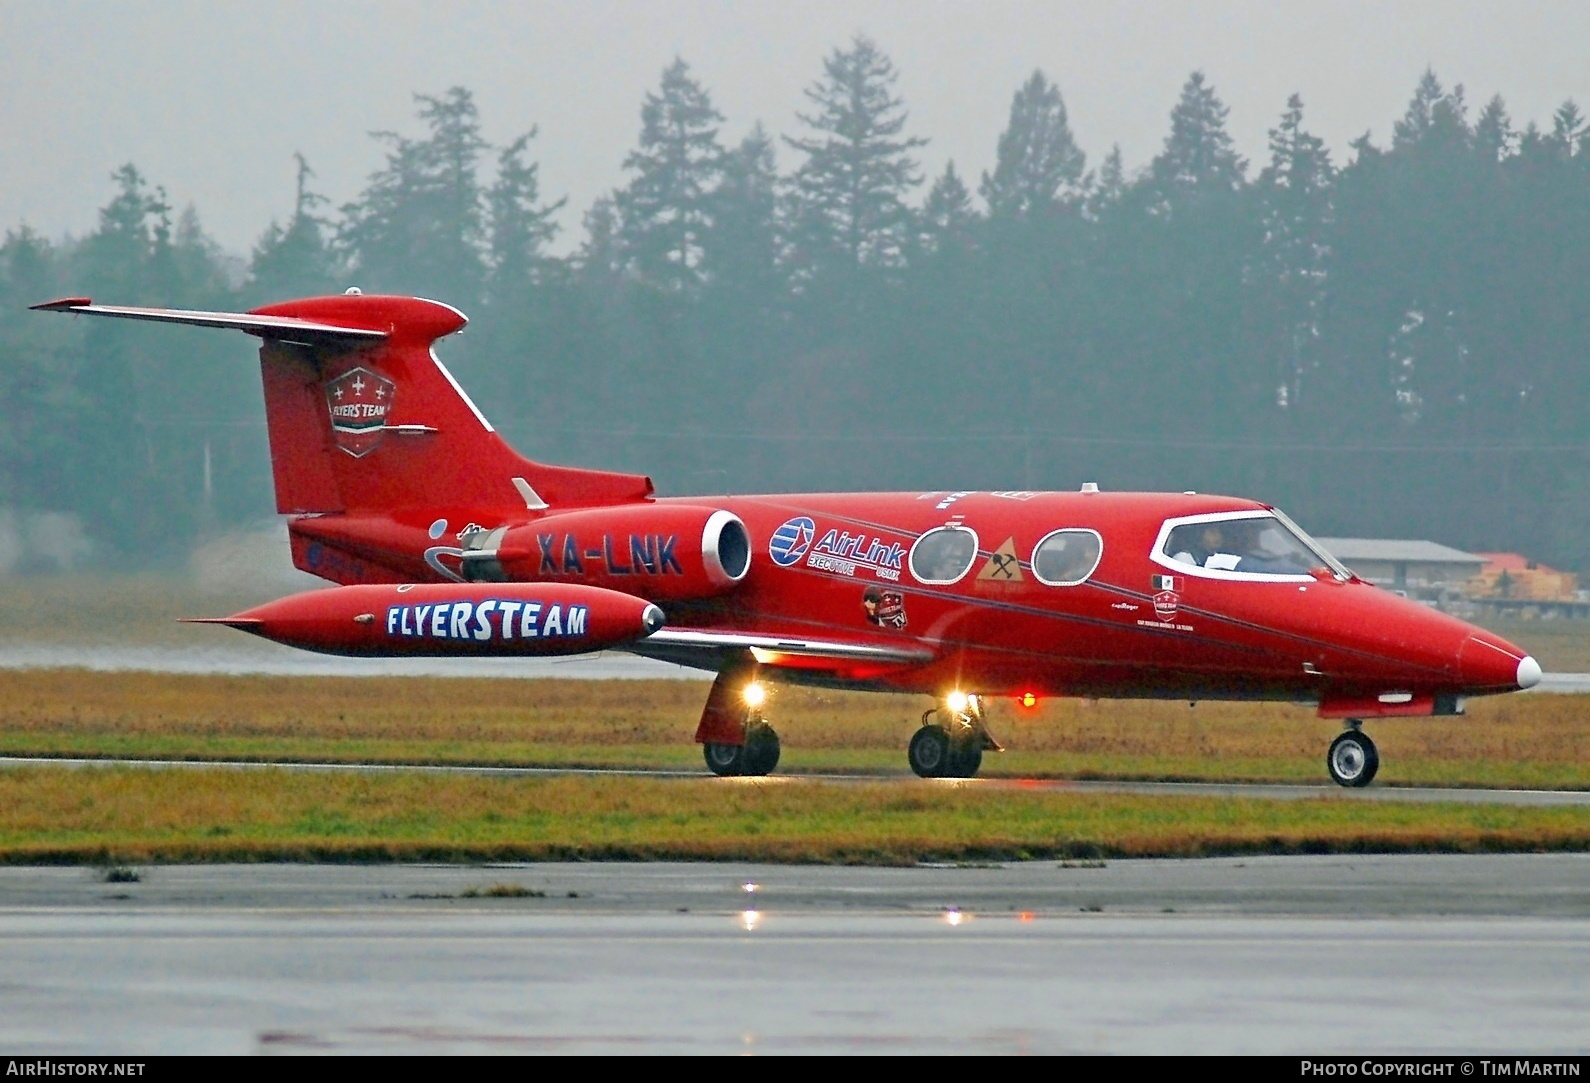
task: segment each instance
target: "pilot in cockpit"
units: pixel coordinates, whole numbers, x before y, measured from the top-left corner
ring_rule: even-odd
[[[1174,557],[1177,561],[1211,569],[1255,573],[1304,574],[1310,569],[1298,555],[1286,552],[1273,552],[1265,546],[1262,535],[1271,524],[1264,520],[1252,519],[1205,524],[1199,533],[1195,545],[1177,552]]]
[[[1230,524],[1207,523],[1203,526],[1192,545],[1175,553],[1173,557],[1178,562],[1195,566],[1232,570],[1241,559],[1241,555],[1230,551],[1223,527]]]

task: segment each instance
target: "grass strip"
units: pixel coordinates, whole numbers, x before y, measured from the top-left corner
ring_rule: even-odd
[[[65,670],[0,671],[0,754],[72,757],[582,767],[701,767],[700,752],[691,739],[707,688],[703,682],[210,676]],[[985,757],[982,774],[993,776],[1195,781],[1312,782],[1324,779],[1324,751],[1341,726],[1304,708],[1275,704],[1052,700],[1031,711],[993,700],[990,725],[1011,751]],[[1475,701],[1466,717],[1375,720],[1367,726],[1381,750],[1380,784],[1590,790],[1590,695],[1517,695]],[[928,697],[775,687],[768,711],[783,738],[782,772],[904,771],[904,748]]]
[[[924,782],[794,784],[765,780],[360,775],[275,771],[106,769],[17,768],[0,771],[0,861],[11,863],[104,863],[238,861],[433,861],[663,859],[899,864],[925,861],[1302,853],[1590,850],[1590,809],[1350,801],[1037,793]]]

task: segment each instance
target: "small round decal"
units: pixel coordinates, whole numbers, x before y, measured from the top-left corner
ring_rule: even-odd
[[[815,523],[810,517],[797,517],[787,521],[775,531],[769,543],[769,555],[778,566],[787,567],[794,565],[807,553],[815,537]]]

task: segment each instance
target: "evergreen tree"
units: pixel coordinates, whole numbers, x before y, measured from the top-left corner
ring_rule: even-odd
[[[1392,146],[1382,163],[1377,214],[1389,220],[1362,242],[1380,265],[1377,286],[1388,306],[1383,311],[1388,379],[1399,417],[1405,425],[1477,425],[1473,320],[1476,313],[1476,236],[1460,224],[1478,214],[1479,171],[1462,85],[1445,90],[1435,72],[1426,68],[1402,117],[1394,124]]]
[[[623,258],[620,242],[621,224],[614,197],[602,196],[597,198],[583,217],[582,223],[586,238],[574,259],[581,281],[593,287],[614,287],[622,280],[624,271]]]
[[[1220,100],[1201,72],[1194,72],[1183,86],[1179,100],[1171,115],[1171,129],[1160,155],[1153,161],[1152,174],[1161,197],[1171,204],[1190,194],[1238,190],[1243,186],[1247,163],[1237,152],[1226,127],[1228,109]]]
[[[339,240],[364,288],[450,297],[467,309],[480,295],[484,276],[485,200],[478,176],[478,159],[490,147],[480,134],[478,111],[469,90],[455,86],[440,96],[416,95],[417,115],[429,128],[425,139],[411,139],[387,130],[372,134],[388,147],[385,168],[374,174],[359,200],[342,207],[344,217]]]
[[[296,185],[293,211],[285,227],[273,221],[255,246],[249,270],[248,296],[259,303],[334,292],[338,279],[335,257],[326,240],[326,222],[319,212],[328,202],[325,197],[311,190],[308,183],[314,174],[303,155],[295,153]]]
[[[944,252],[964,248],[969,242],[971,231],[978,218],[968,190],[956,172],[952,160],[947,162],[945,170],[933,183],[922,211],[922,247],[929,252]]]
[[[490,228],[490,296],[498,302],[525,295],[543,275],[548,259],[546,248],[559,231],[553,216],[568,202],[566,197],[550,204],[540,204],[539,164],[525,161],[525,152],[538,131],[534,127],[499,152],[496,178],[487,196]]]
[[[147,271],[156,249],[157,233],[169,230],[169,207],[163,187],[151,191],[147,181],[133,164],[127,163],[111,175],[118,189],[109,203],[100,210],[97,230],[84,241],[75,254],[79,274],[84,284],[95,293],[139,300],[149,300]]]
[[[74,450],[68,489],[60,494],[71,507],[92,511],[95,538],[114,554],[148,553],[158,545],[160,531],[192,528],[193,512],[182,507],[180,484],[162,470],[165,432],[159,417],[185,389],[159,385],[151,378],[160,353],[152,348],[167,335],[136,335],[114,321],[101,321],[83,329],[83,365],[77,368],[73,395],[82,401],[82,439]],[[183,304],[184,297],[160,292],[171,287],[170,208],[162,188],[151,190],[144,176],[129,162],[112,175],[117,191],[100,211],[98,227],[74,252],[78,279],[91,294],[137,303]]]
[[[1041,71],[1035,70],[1030,79],[1014,94],[1007,127],[999,139],[994,173],[984,172],[979,190],[994,218],[1019,218],[1080,206],[1086,197],[1085,155],[1074,141],[1059,88],[1049,83]]]
[[[703,268],[716,294],[734,296],[741,303],[748,303],[766,312],[776,307],[782,284],[779,262],[778,184],[774,145],[759,122],[744,139],[722,158],[721,181],[710,204],[710,226],[704,240]]]
[[[1125,192],[1127,185],[1120,147],[1117,143],[1106,156],[1099,167],[1098,174],[1085,204],[1088,215],[1096,219],[1121,199]]]
[[[1170,116],[1170,132],[1147,174],[1129,193],[1122,212],[1110,224],[1112,235],[1131,237],[1130,301],[1138,326],[1125,328],[1131,342],[1125,405],[1138,425],[1197,427],[1215,435],[1240,432],[1252,425],[1257,405],[1274,400],[1268,375],[1233,354],[1231,333],[1242,326],[1245,302],[1244,276],[1258,238],[1251,203],[1243,194],[1246,167],[1226,129],[1227,110],[1201,72],[1191,74]]]
[[[781,224],[778,217],[779,185],[773,143],[759,123],[723,157],[721,180],[710,206],[711,225],[704,238],[703,268],[705,283],[676,339],[682,366],[696,368],[695,380],[683,371],[676,374],[673,385],[686,400],[694,423],[706,429],[743,413],[747,399],[766,373],[787,358],[786,281],[780,262]],[[698,487],[728,487],[731,479],[706,447],[690,447]]]
[[[196,206],[190,203],[180,214],[169,241],[169,253],[172,288],[160,290],[164,295],[185,297],[188,303],[217,304],[231,302],[231,277],[241,266],[241,262],[227,255],[218,243],[205,232]]]
[[[1582,152],[1587,139],[1590,139],[1590,128],[1586,124],[1585,119],[1575,102],[1570,99],[1564,102],[1553,115],[1553,131],[1550,139],[1563,159],[1571,158]]]
[[[1474,127],[1474,143],[1476,148],[1488,162],[1498,163],[1511,156],[1518,135],[1512,130],[1511,121],[1501,95],[1494,95],[1484,107]]]
[[[619,238],[627,262],[637,279],[671,294],[693,292],[703,281],[704,238],[711,225],[712,202],[723,166],[723,151],[718,141],[718,126],[723,120],[683,59],[677,59],[664,70],[658,92],[646,94],[641,112],[642,122],[639,146],[626,157],[624,167],[636,174],[615,200],[620,222]]]
[[[1404,114],[1393,126],[1393,151],[1419,145],[1444,144],[1448,146],[1466,146],[1471,135],[1467,122],[1467,109],[1462,85],[1457,85],[1450,93],[1444,90],[1435,72],[1427,67]]]
[[[1301,404],[1305,374],[1314,364],[1314,350],[1321,334],[1333,209],[1331,199],[1333,172],[1323,140],[1302,129],[1302,98],[1292,94],[1279,124],[1269,132],[1270,160],[1256,182],[1262,233],[1259,251],[1251,275],[1264,325],[1262,348],[1276,356],[1276,403],[1293,410]]]
[[[27,311],[27,306],[59,295],[59,251],[34,230],[24,225],[7,232],[0,248],[0,416],[7,420],[0,428],[0,508],[28,510],[62,510],[71,492],[67,474],[77,461],[77,446],[93,435],[83,431],[82,401],[75,388],[77,328],[59,328]]]
[[[798,117],[814,134],[801,138],[786,137],[786,143],[805,157],[794,178],[793,258],[798,273],[807,278],[831,272],[847,278],[862,269],[898,267],[910,234],[913,217],[904,199],[922,180],[910,152],[927,144],[924,138],[901,136],[908,118],[903,104],[892,92],[898,77],[890,60],[867,37],[857,36],[848,50],[836,49],[824,62],[824,76],[804,92],[816,111]]]

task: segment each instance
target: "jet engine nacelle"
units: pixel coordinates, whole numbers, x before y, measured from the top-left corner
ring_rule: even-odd
[[[630,595],[581,584],[468,584],[351,585],[310,591],[272,601],[226,618],[209,618],[195,622],[225,624],[289,646],[331,654],[392,657],[421,656],[548,656],[583,653],[624,645],[646,637],[664,625],[664,615],[656,605]]]
[[[744,523],[731,512],[696,505],[645,504],[553,513],[529,524],[498,529],[463,539],[463,577],[469,581],[577,582],[656,600],[689,600],[713,597],[729,591],[745,578],[750,566],[750,539]]]

